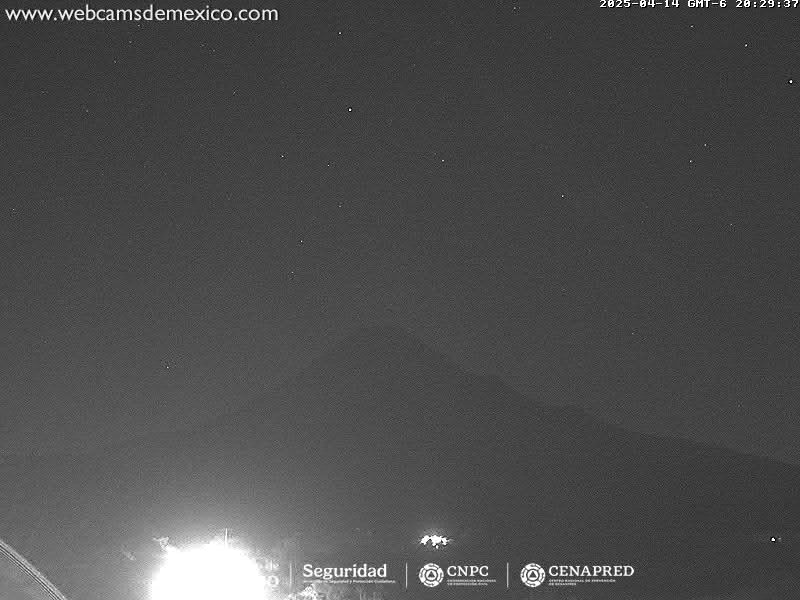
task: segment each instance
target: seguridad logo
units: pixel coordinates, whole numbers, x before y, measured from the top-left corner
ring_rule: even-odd
[[[303,576],[309,579],[313,578],[328,581],[336,579],[386,579],[388,568],[386,562],[379,566],[373,566],[366,563],[359,564],[354,564],[348,567],[316,567],[312,564],[308,563],[303,565],[302,572]]]

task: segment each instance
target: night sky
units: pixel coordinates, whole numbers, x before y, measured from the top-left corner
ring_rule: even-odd
[[[800,153],[800,9],[600,9],[597,2],[479,2],[277,3],[281,19],[272,23],[1,23],[0,244],[0,449],[21,452],[99,444],[124,436],[194,424],[258,397],[350,332],[375,323],[398,324],[472,371],[494,374],[539,402],[575,405],[636,430],[681,436],[799,463],[798,296]]]

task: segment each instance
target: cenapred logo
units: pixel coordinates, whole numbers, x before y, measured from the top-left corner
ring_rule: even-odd
[[[520,578],[523,584],[531,588],[540,586],[544,582],[546,575],[544,568],[535,563],[529,563],[523,567],[520,573]]]
[[[420,582],[427,587],[436,587],[444,580],[444,572],[436,563],[428,563],[421,568],[418,575]]]

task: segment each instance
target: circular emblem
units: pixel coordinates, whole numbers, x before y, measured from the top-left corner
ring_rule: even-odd
[[[421,583],[427,587],[436,587],[441,583],[444,577],[444,572],[436,563],[428,563],[421,568],[418,575]]]
[[[544,582],[546,574],[544,569],[539,565],[535,563],[529,563],[522,568],[520,575],[522,583],[529,587],[538,587]]]

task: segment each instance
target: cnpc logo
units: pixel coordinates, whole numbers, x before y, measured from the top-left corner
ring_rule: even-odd
[[[444,572],[436,563],[427,563],[419,571],[418,576],[421,583],[427,587],[436,587],[444,580]]]
[[[489,573],[489,567],[486,565],[449,565],[446,570],[446,574],[450,577],[488,577]]]
[[[446,574],[449,578],[470,578],[483,577],[485,578],[489,576],[489,569],[488,565],[449,565],[445,569],[434,563],[428,563],[421,568],[418,574],[420,582],[427,587],[435,587],[442,583]]]

